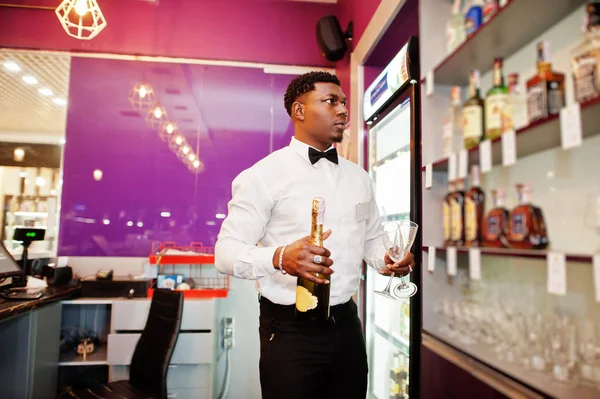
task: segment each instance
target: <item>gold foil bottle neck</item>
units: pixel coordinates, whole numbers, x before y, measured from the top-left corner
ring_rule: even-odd
[[[320,197],[315,197],[312,202],[311,225],[311,244],[319,246],[323,246],[323,224],[325,209],[325,200]]]

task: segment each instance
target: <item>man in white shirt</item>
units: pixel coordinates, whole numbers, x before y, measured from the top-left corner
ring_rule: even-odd
[[[384,274],[406,275],[415,265],[410,253],[402,262],[395,263],[386,255],[382,240],[382,227],[370,177],[360,166],[338,157],[332,145],[342,140],[348,117],[347,101],[337,77],[325,72],[310,72],[292,80],[284,96],[284,105],[293,122],[295,135],[289,146],[274,152],[237,176],[232,183],[232,198],[215,247],[215,265],[220,272],[240,278],[256,280],[260,299],[260,378],[263,399],[316,399],[320,398],[365,399],[367,386],[367,363],[364,339],[356,305],[351,298],[359,287],[362,259]],[[330,319],[322,324],[295,320],[295,302],[297,275],[319,284],[328,284],[328,280],[316,278],[314,272],[331,276]],[[310,245],[311,207],[313,197],[324,197],[326,206],[324,221],[324,247]]]

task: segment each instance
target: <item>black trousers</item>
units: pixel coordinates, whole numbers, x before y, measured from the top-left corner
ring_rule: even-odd
[[[262,296],[260,300],[260,364],[259,364],[262,399],[366,399],[368,366],[364,338],[356,304],[351,300],[344,304],[331,307],[330,320],[324,323],[301,322],[295,319],[295,305],[285,306],[275,304]]]

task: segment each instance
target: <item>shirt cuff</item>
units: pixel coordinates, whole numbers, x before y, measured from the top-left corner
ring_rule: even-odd
[[[273,266],[273,257],[278,247],[256,247],[251,251],[252,263],[254,267],[255,271],[256,277],[261,277],[274,274],[280,271]]]

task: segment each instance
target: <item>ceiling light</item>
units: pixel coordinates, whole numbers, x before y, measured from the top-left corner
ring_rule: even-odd
[[[189,154],[188,158],[190,162],[193,162],[194,161],[196,156],[194,155],[196,154],[192,153],[190,154]]]
[[[175,138],[175,142],[177,145],[181,145],[183,142],[183,137],[179,135]]]
[[[103,219],[103,223],[104,225],[108,225],[110,224],[110,220],[108,219]]]
[[[198,168],[200,166],[200,162],[201,161],[197,160],[193,162],[193,166],[196,168]]]
[[[160,215],[161,217],[166,218],[170,217],[171,215],[171,213],[169,212],[161,212]]]
[[[63,106],[67,104],[67,101],[61,98],[53,98],[53,100],[52,100],[55,104]]]
[[[184,155],[187,155],[189,153],[190,149],[188,146],[186,146],[182,148],[182,151]]]
[[[143,227],[143,222],[138,222],[137,225],[137,227]]]
[[[156,102],[155,94],[153,88],[148,84],[143,82],[139,82],[134,85],[131,91],[129,96],[129,100],[132,106],[135,110],[143,112],[147,112]]]
[[[177,127],[175,123],[171,122],[166,122],[168,123],[163,124],[159,132],[159,136],[163,141],[167,141],[171,140],[171,138],[177,130]]]
[[[218,213],[214,216],[218,219],[225,219],[226,215],[222,213]]]
[[[63,0],[60,5],[56,8],[55,12],[66,33],[70,36],[82,40],[89,40],[93,38],[101,32],[106,27],[107,23],[98,4],[97,0]]]
[[[165,109],[162,105],[156,103],[155,105],[151,107],[148,111],[145,119],[148,124],[152,127],[158,127],[164,125],[167,121],[167,113]]]
[[[24,158],[25,154],[25,150],[22,148],[15,148],[13,155],[13,159],[17,162],[22,162]],[[25,175],[26,177],[26,174]]]
[[[8,61],[4,62],[4,67],[8,70],[12,72],[17,72],[21,70],[20,66],[16,63],[12,61]]]
[[[53,91],[48,88],[45,87],[38,89],[39,93],[45,96],[49,96],[53,95]]]
[[[166,127],[166,131],[168,134],[172,134],[174,132],[174,128],[172,123],[168,123]]]
[[[96,181],[100,181],[101,180],[103,176],[103,172],[99,169],[97,169],[93,171],[93,176]]]
[[[38,81],[35,77],[28,75],[22,77],[22,80],[28,84],[33,85],[37,84],[38,82]]]
[[[132,225],[133,227],[133,221],[128,221],[127,224],[127,226],[131,227]]]

